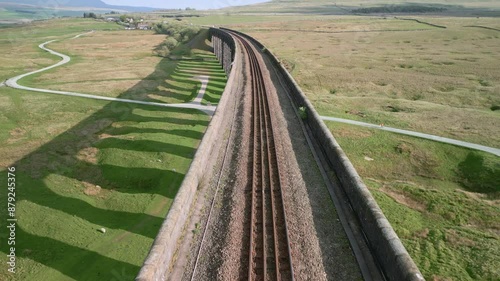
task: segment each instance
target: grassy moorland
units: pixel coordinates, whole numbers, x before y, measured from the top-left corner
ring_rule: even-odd
[[[264,15],[287,14],[303,15],[306,14],[317,16],[318,15],[351,15],[361,8],[388,7],[393,7],[388,10],[408,10],[417,12],[424,11],[430,12],[436,8],[439,8],[431,14],[444,14],[456,16],[462,15],[477,16],[496,16],[500,15],[500,5],[497,1],[481,0],[470,1],[464,0],[453,0],[449,1],[443,0],[421,0],[409,2],[402,0],[366,0],[344,1],[314,0],[289,0],[285,1],[275,0],[253,5],[226,8],[221,10],[227,14],[247,14]],[[430,8],[432,9],[410,9],[417,6]]]
[[[187,102],[193,99],[197,94],[201,84],[194,76],[201,75],[206,75],[210,76],[205,102],[217,103],[224,88],[226,77],[215,57],[207,51],[208,46],[205,40],[206,36],[200,36],[195,39],[194,45],[199,47],[199,51],[190,55],[201,60],[190,60],[178,61],[166,59],[153,55],[153,51],[144,46],[159,45],[166,37],[145,31],[120,30],[118,31],[99,31],[71,40],[63,40],[46,46],[68,55],[73,59],[70,63],[55,69],[24,78],[19,84],[30,86],[55,90],[72,91],[112,97],[129,98],[139,100],[173,103]],[[127,60],[116,59],[118,55],[130,58]],[[187,53],[185,50],[173,50],[177,52]],[[179,49],[184,49],[189,47],[179,45]],[[140,82],[141,87],[133,87]],[[85,60],[81,58],[90,58]],[[156,65],[155,69],[151,68]]]
[[[11,26],[0,29],[0,48],[3,54],[0,58],[0,62],[2,66],[0,70],[0,81],[29,71],[38,69],[53,64],[61,59],[46,52],[38,48],[38,44],[51,40],[58,39],[67,39],[78,34],[92,30],[115,30],[120,28],[117,24],[98,21],[79,19],[60,19],[62,20],[39,21],[28,24],[16,26]]]
[[[213,15],[205,15],[203,16],[190,18],[185,20],[191,23],[201,25],[217,25],[215,26],[223,25],[236,24],[247,23],[245,24],[254,23],[264,23],[275,22],[273,23],[285,22],[309,19],[309,16],[297,15],[272,15],[266,16],[244,15],[246,14],[241,15],[235,14],[236,15],[218,14]]]
[[[500,119],[497,109],[500,104],[500,72],[497,66],[500,56],[499,41],[500,35],[498,31],[462,26],[467,25],[495,25],[496,19],[472,19],[452,20],[448,23],[441,19],[437,23],[448,25],[447,30],[409,21],[385,18],[368,19],[360,17],[342,17],[328,20],[298,21],[294,23],[239,25],[233,26],[255,36],[282,59],[320,113],[413,130],[499,147],[500,137],[497,130]]]
[[[498,28],[498,18],[476,18],[426,17],[419,15],[418,20],[446,26],[442,28],[392,17],[325,16],[293,21],[228,24],[255,37],[280,58],[301,86],[320,114],[340,117],[429,133],[496,147],[500,147],[500,117],[498,108],[500,103],[499,31],[469,26],[476,25]],[[428,280],[499,280],[500,230],[500,159],[496,156],[443,144],[377,131],[329,122],[327,124],[372,192],[406,247]],[[278,1],[270,5],[281,5]]]
[[[9,274],[5,266],[0,269],[0,280],[129,280],[135,277],[152,243],[188,168],[210,118],[198,111],[134,105],[28,92],[0,87],[0,176],[0,182],[6,182],[6,167],[16,166],[17,229],[16,234],[17,274]],[[37,86],[55,87],[71,83],[70,91],[91,92],[91,83],[77,83],[78,80],[93,79],[103,87],[108,83],[114,83],[115,77],[108,64],[123,78],[123,84],[115,84],[114,96],[140,99],[142,94],[157,91],[165,100],[178,98],[165,81],[191,80],[187,75],[188,71],[216,73],[212,58],[204,66],[203,61],[175,61],[153,56],[153,50],[165,36],[143,33],[148,40],[138,40],[139,34],[122,31],[99,31],[73,41],[68,39],[82,31],[101,28],[112,29],[116,26],[89,20],[55,20],[30,25],[29,34],[35,34],[34,40],[21,37],[24,27],[0,29],[1,50],[4,54],[13,53],[17,60],[2,56],[1,60],[8,61],[9,68],[1,72],[3,79],[51,64],[59,60],[37,50],[37,44],[53,39],[59,39],[57,51],[75,56],[75,60],[49,82],[42,75],[27,82]],[[192,44],[193,56],[210,56],[204,40]],[[219,88],[224,86],[217,84],[207,101],[217,102]],[[99,53],[99,40],[104,40],[114,48]],[[191,86],[184,93],[178,100],[187,100],[193,91]],[[0,192],[0,203],[7,205],[6,192]],[[5,256],[7,252],[7,243],[1,243],[0,252]],[[0,220],[6,222],[6,212],[1,211]],[[3,226],[0,235],[5,238],[8,232]],[[93,93],[104,94],[109,91],[100,89]],[[219,83],[224,83],[226,77],[217,77]],[[60,70],[55,69],[45,75],[52,75]],[[185,91],[180,83],[177,91]],[[10,50],[14,45],[17,52]],[[99,231],[105,227],[105,234]],[[85,51],[87,47],[95,51]]]
[[[384,132],[335,123],[327,122],[328,126],[362,177],[427,280],[496,280],[500,277],[498,255],[500,255],[499,235],[500,223],[498,216],[500,210],[499,191],[500,165],[498,157],[493,155],[429,141]]]

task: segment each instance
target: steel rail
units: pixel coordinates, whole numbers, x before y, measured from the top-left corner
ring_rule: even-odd
[[[248,280],[294,280],[292,259],[284,200],[278,155],[274,136],[273,119],[261,66],[254,49],[246,39],[237,34],[230,32],[243,46],[247,54],[250,67],[252,98],[252,128],[251,139],[253,139],[252,156],[253,166],[252,180],[249,259],[248,274]]]

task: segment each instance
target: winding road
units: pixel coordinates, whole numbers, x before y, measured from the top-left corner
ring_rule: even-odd
[[[202,111],[211,116],[215,113],[216,106],[206,106],[200,104],[201,98],[205,92],[206,87],[206,83],[208,83],[208,76],[204,76],[202,80],[202,86],[195,101],[186,103],[167,104],[165,103],[151,102],[128,99],[116,98],[73,92],[61,91],[37,88],[30,87],[19,85],[18,82],[21,79],[34,74],[42,72],[64,65],[71,61],[70,57],[64,54],[52,50],[46,47],[46,45],[58,40],[51,40],[39,45],[38,47],[54,55],[61,57],[63,59],[56,64],[34,71],[30,72],[8,79],[4,84],[8,86],[17,89],[37,92],[70,96],[93,99],[128,103],[164,107],[195,109]],[[75,39],[86,34],[92,33],[93,31],[81,34],[79,34],[71,39]]]
[[[353,125],[365,127],[387,131],[405,135],[417,137],[435,141],[454,145],[486,152],[491,153],[495,155],[500,156],[500,149],[481,145],[462,141],[428,134],[412,131],[406,130],[383,126],[362,122],[346,119],[324,116],[320,116],[322,120],[337,122]]]
[[[41,69],[23,74],[9,79],[0,85],[0,87],[5,85],[12,88],[43,93],[55,94],[62,95],[93,99],[128,103],[164,107],[196,109],[201,111],[212,117],[215,112],[217,106],[207,105],[202,105],[201,101],[207,87],[209,76],[196,76],[192,78],[199,79],[202,84],[197,96],[193,101],[186,103],[178,103],[172,104],[117,98],[73,92],[61,91],[23,86],[18,84],[19,80],[28,76],[55,68],[64,65],[71,61],[70,57],[66,55],[47,48],[46,45],[58,40],[51,40],[39,45],[40,48],[54,55],[61,57],[63,59],[55,64]],[[462,141],[428,134],[412,131],[388,127],[362,122],[347,119],[325,116],[321,116],[322,120],[344,123],[359,126],[383,130],[400,134],[422,138],[435,141],[491,153],[500,157],[500,149]],[[92,32],[83,33],[75,36],[70,39],[75,39]]]

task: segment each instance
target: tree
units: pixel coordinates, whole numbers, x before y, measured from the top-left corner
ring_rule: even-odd
[[[168,37],[164,42],[163,44],[170,50],[172,50],[178,45],[178,41],[174,38],[172,37]]]
[[[155,49],[155,53],[159,56],[163,57],[167,57],[170,53],[170,50],[166,47],[168,46],[162,45],[159,46],[159,47]]]
[[[174,38],[178,41],[184,43],[189,41],[200,32],[200,28],[195,26],[172,22],[172,23],[157,24],[154,29],[157,33],[169,35],[169,36]]]
[[[171,51],[177,47],[178,43],[178,42],[175,38],[171,37],[169,37],[155,49],[155,53],[159,56],[165,57],[169,55]]]

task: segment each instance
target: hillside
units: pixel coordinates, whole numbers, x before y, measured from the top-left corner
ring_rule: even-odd
[[[62,3],[61,4],[60,6],[71,7],[87,7],[106,8],[110,6],[99,0],[69,0],[67,1],[58,1]],[[19,0],[15,1],[9,0],[0,0],[0,3],[8,2],[20,4],[25,4],[44,7],[47,6],[56,7],[60,5],[54,5],[54,3],[52,2],[47,2],[35,0]]]
[[[461,0],[417,0],[410,2],[399,0],[373,0],[369,1],[365,0],[341,1],[315,0],[276,0],[252,5],[234,7],[230,7],[222,10],[226,12],[240,13],[293,14],[341,15],[354,14],[356,9],[375,7],[412,7],[414,6],[427,7],[423,9],[430,11],[434,10],[434,14],[453,16],[500,16],[500,1],[478,0],[473,1]],[[404,8],[400,10],[408,10]]]
[[[33,0],[20,0],[16,1],[12,0],[0,0],[0,4],[9,4],[9,6],[13,6],[18,5],[20,6],[25,5],[29,5],[34,7],[38,7],[47,8],[55,10],[62,9],[74,8],[78,7],[80,11],[82,7],[83,8],[93,8],[115,10],[140,11],[149,11],[154,10],[153,8],[143,7],[121,6],[108,5],[100,0],[74,0],[60,1],[61,3],[56,2]]]

